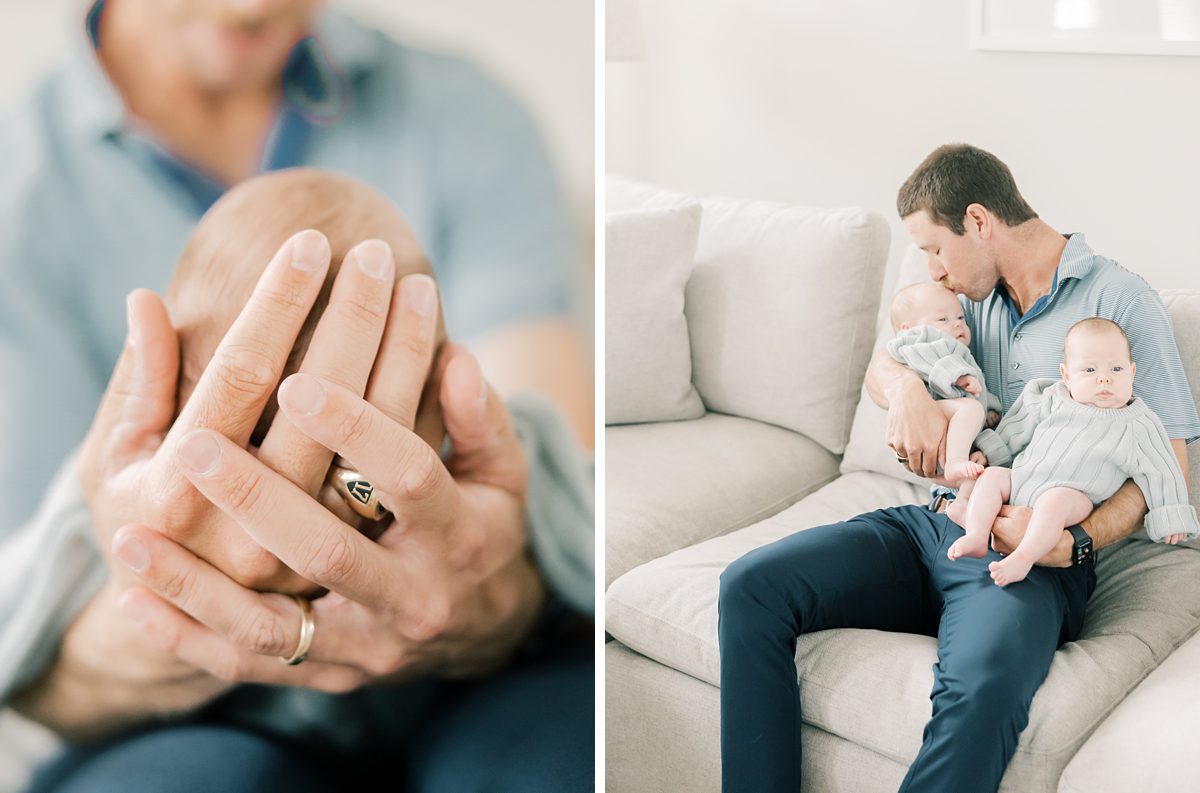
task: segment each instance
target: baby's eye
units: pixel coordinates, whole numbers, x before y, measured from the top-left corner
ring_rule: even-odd
[[[1082,371],[1085,373],[1092,373],[1096,370],[1095,369],[1091,367],[1087,367]]]
[[[1119,366],[1115,366],[1115,367],[1111,370],[1115,372],[1119,372],[1123,371],[1123,367]]]

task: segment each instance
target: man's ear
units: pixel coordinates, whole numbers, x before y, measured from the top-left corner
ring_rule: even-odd
[[[964,226],[968,232],[974,232],[980,239],[990,239],[993,229],[993,218],[990,212],[982,204],[974,203],[967,207],[964,218]]]

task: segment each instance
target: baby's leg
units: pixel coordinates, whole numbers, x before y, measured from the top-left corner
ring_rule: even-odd
[[[1033,506],[1033,514],[1025,534],[1017,548],[1003,560],[989,565],[992,578],[998,585],[1003,586],[1024,579],[1034,564],[1055,547],[1065,527],[1079,523],[1091,513],[1093,505],[1089,498],[1075,489],[1057,486],[1040,495]]]
[[[946,437],[946,460],[943,470],[944,478],[951,482],[960,482],[964,480],[977,478],[983,473],[984,467],[969,460],[972,443],[983,425],[985,416],[984,408],[979,401],[973,398],[955,398],[935,401],[949,420]]]
[[[950,501],[945,511],[948,517],[959,526],[965,526],[970,494],[976,484],[976,480],[968,479],[962,482],[958,490],[956,498]]]
[[[964,556],[979,558],[986,554],[993,524],[1002,506],[1011,495],[1011,469],[993,466],[987,468],[974,484],[966,511],[965,536],[957,540],[949,549],[947,555],[952,561]]]

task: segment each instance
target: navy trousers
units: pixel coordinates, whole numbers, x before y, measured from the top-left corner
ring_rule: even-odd
[[[482,680],[454,683],[423,683],[355,692],[379,714],[356,707],[350,709],[372,726],[370,737],[353,749],[285,738],[241,720],[228,718],[219,704],[186,721],[141,729],[100,743],[73,747],[38,773],[28,793],[336,793],[360,790],[421,793],[525,793],[594,791],[594,648],[589,644],[560,649]],[[344,723],[345,731],[353,734],[356,724]]]
[[[1025,580],[1001,589],[991,581],[986,565],[1002,557],[991,551],[982,559],[947,560],[946,549],[965,532],[944,515],[916,506],[902,506],[864,514],[846,521],[805,530],[751,552],[731,564],[720,578],[719,619],[722,775],[724,793],[799,793],[801,776],[800,695],[794,658],[798,634],[834,628],[862,628],[937,636],[938,644],[931,718],[924,730],[923,744],[900,788],[904,793],[995,793],[1027,721],[1030,702],[1047,673],[1056,648],[1077,636],[1096,577],[1092,565],[1059,569],[1035,567]]]

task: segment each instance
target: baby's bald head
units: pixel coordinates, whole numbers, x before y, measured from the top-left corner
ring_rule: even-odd
[[[331,264],[323,287],[298,336],[282,377],[298,370],[317,323],[327,305],[333,281],[350,249],[367,239],[381,239],[389,245],[394,257],[397,280],[411,273],[431,273],[429,266],[404,218],[382,194],[364,184],[342,176],[313,169],[293,169],[253,177],[227,192],[203,217],[189,239],[164,299],[180,339],[179,410],[190,395],[218,344],[243,309],[267,264],[287,239],[303,229],[316,229],[325,235],[331,247]],[[255,433],[260,436],[277,409],[273,396]],[[439,319],[438,344],[445,338]]]

